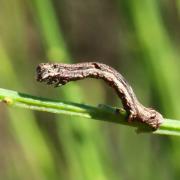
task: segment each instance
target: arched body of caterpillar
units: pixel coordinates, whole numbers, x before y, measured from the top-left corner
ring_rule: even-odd
[[[121,100],[124,108],[128,115],[128,121],[134,121],[132,120],[139,121],[145,123],[154,129],[157,129],[162,122],[163,122],[163,118],[161,114],[153,109],[144,107],[138,100],[130,85],[127,82],[121,74],[111,67],[105,64],[100,63],[96,62],[87,62],[83,63],[73,64],[49,63],[42,63],[38,65],[37,70],[37,81],[48,83],[46,84],[57,86],[64,85],[69,82],[83,79],[87,78],[91,78],[102,79],[110,86],[114,89]]]

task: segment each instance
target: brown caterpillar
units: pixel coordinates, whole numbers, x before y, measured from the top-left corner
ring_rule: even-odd
[[[87,62],[85,63],[72,64],[50,63],[42,63],[38,65],[37,70],[37,81],[42,82],[46,82],[47,84],[56,86],[64,85],[69,82],[83,79],[87,78],[91,78],[102,79],[116,91],[122,102],[124,108],[127,112],[128,116],[128,121],[134,121],[132,120],[139,121],[145,123],[154,129],[157,129],[162,122],[163,122],[163,118],[161,114],[153,109],[144,107],[138,100],[130,85],[127,82],[121,74],[111,67],[107,65],[101,63],[95,62]]]

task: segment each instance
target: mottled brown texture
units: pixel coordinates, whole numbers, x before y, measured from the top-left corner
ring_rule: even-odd
[[[64,85],[69,82],[78,80],[86,78],[91,78],[102,79],[110,85],[115,90],[122,101],[123,107],[127,111],[128,117],[128,122],[135,121],[139,121],[145,123],[156,130],[163,121],[162,115],[153,109],[144,107],[137,99],[131,87],[124,78],[121,74],[111,67],[107,65],[101,63],[95,62],[85,62],[87,63],[70,64],[48,63],[42,63],[38,65],[37,70],[37,81],[44,82],[48,84],[57,86]]]

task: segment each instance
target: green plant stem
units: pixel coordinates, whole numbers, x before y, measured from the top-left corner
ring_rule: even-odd
[[[0,88],[0,100],[8,105],[20,107],[35,110],[62,114],[74,116],[78,116],[87,118],[116,123],[129,126],[132,127],[137,127],[140,132],[147,132],[155,134],[177,135],[179,135],[180,137],[180,121],[177,120],[167,119],[161,124],[158,130],[154,131],[151,130],[145,125],[143,123],[137,122],[128,123],[126,119],[126,112],[122,109],[120,109],[118,113],[116,108],[105,105],[97,107],[84,104],[73,103],[67,102],[62,102],[55,100],[46,99],[46,98],[37,97],[13,91]]]

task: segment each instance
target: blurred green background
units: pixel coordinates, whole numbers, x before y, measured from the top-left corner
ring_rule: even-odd
[[[90,61],[97,61],[108,64],[122,73],[132,86],[138,97],[144,105],[154,107],[164,114],[165,118],[180,119],[180,83],[179,63],[180,41],[180,5],[179,0],[167,0],[163,1],[149,0],[75,0],[0,0],[0,81],[1,87],[39,96],[69,101],[95,105],[103,103],[121,107],[121,102],[112,90],[101,81],[90,79],[71,83],[59,88],[54,88],[35,82],[35,68],[39,62],[55,62],[70,63]],[[0,103],[0,179],[6,180],[42,180],[56,179],[79,180],[121,180],[132,180],[156,179],[161,180],[180,179],[180,138],[145,134],[138,135],[130,128],[111,123],[94,121],[87,119],[58,115],[15,108],[8,108]]]

